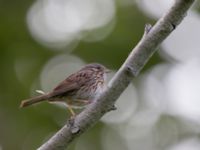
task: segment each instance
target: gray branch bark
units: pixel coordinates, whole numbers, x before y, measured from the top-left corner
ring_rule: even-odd
[[[163,15],[152,28],[148,24],[145,28],[145,33],[140,41],[132,51],[124,63],[118,71],[114,76],[109,83],[107,88],[95,102],[90,105],[83,111],[73,120],[69,120],[67,124],[63,127],[52,137],[38,149],[41,150],[62,150],[66,149],[73,140],[79,136],[89,128],[95,124],[103,115],[113,109],[114,104],[117,99],[120,95],[127,87],[134,77],[138,75],[140,71],[156,50],[159,44],[176,28],[186,15],[187,11],[194,1],[195,0],[175,0],[174,5],[170,9],[170,10]]]

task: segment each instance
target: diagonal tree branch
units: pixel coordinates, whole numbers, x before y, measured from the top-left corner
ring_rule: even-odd
[[[151,28],[151,25],[146,25],[144,35],[140,41],[132,51],[124,63],[109,83],[107,88],[95,102],[90,105],[83,111],[73,120],[71,120],[52,137],[38,149],[41,150],[62,150],[66,149],[71,141],[72,141],[92,126],[106,113],[114,109],[114,104],[117,99],[120,95],[126,88],[134,77],[138,75],[140,71],[156,50],[158,46],[177,26],[183,19],[186,15],[187,11],[194,1],[195,0],[175,0],[174,4],[169,11],[160,18],[156,24]]]

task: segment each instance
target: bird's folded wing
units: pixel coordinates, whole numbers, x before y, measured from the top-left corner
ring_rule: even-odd
[[[79,84],[78,86],[77,82],[73,82],[69,80],[64,80],[64,81],[60,83],[57,87],[54,88],[51,94],[52,97],[57,96],[61,95],[60,96],[64,94],[65,95],[72,93],[74,91],[78,90]]]
[[[61,95],[64,94],[66,95],[67,94],[71,95],[74,91],[75,92],[80,89],[81,86],[88,83],[88,82],[92,80],[91,77],[93,76],[90,74],[85,75],[85,72],[80,71],[75,74],[73,74],[67,78],[59,84],[58,84],[57,88],[56,86],[52,92],[52,97],[55,96]]]

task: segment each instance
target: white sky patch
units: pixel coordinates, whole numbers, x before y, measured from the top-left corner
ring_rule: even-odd
[[[39,42],[50,47],[59,48],[67,46],[72,46],[87,35],[85,31],[89,31],[97,29],[105,26],[111,22],[115,16],[115,5],[114,0],[55,0],[37,0],[32,6],[29,11],[27,15],[27,23],[30,31],[33,37]],[[108,30],[104,30],[105,33],[104,36],[101,33],[101,38],[95,38],[96,40],[104,38],[110,33],[114,26]],[[81,33],[84,32],[84,34]]]
[[[200,140],[197,138],[189,138],[184,140],[183,140],[177,144],[176,144],[172,146],[168,149],[166,150],[199,150],[200,146]]]
[[[171,111],[169,111],[173,114],[179,115],[188,119],[192,119],[192,120],[197,122],[200,123],[200,108],[199,110],[200,102],[200,61],[198,60],[193,60],[182,64],[176,65],[173,67],[171,71],[167,77],[165,81],[166,88],[166,92],[168,92],[169,98],[169,104]]]
[[[190,11],[184,19],[183,21],[169,37],[164,41],[162,45],[164,49],[164,52],[168,54],[168,55],[177,60],[182,62],[187,61],[190,59],[194,59],[195,58],[199,59],[200,57],[200,49],[199,51],[200,43],[199,41],[200,37],[200,16],[196,12],[192,12]],[[166,54],[161,56],[166,57]]]

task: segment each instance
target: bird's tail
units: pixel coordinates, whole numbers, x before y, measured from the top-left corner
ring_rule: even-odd
[[[31,105],[37,103],[48,100],[50,96],[49,94],[45,94],[38,96],[28,99],[22,101],[20,105],[20,108],[26,107]]]

